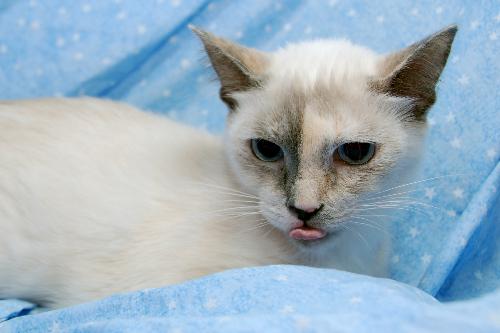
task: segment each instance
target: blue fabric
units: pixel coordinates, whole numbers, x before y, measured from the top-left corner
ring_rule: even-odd
[[[442,305],[432,297],[419,289],[387,279],[378,279],[345,272],[297,266],[269,266],[228,271],[167,288],[146,290],[139,292],[112,296],[103,301],[11,320],[6,326],[0,328],[0,332],[97,332],[291,332],[494,332],[500,330],[500,292],[479,300]]]
[[[411,208],[388,210],[393,219],[376,223],[391,223],[393,236],[392,277],[408,286],[338,272],[300,268],[276,268],[236,271],[180,286],[116,297],[105,301],[51,313],[23,317],[5,322],[5,327],[39,329],[44,331],[53,326],[63,331],[82,331],[106,327],[110,330],[173,328],[178,322],[183,331],[198,331],[200,325],[219,331],[235,332],[235,324],[242,330],[255,331],[264,326],[277,331],[288,331],[292,326],[278,310],[278,300],[289,303],[321,330],[346,330],[360,328],[360,323],[380,324],[380,331],[392,322],[408,329],[430,329],[428,318],[440,319],[451,330],[477,331],[481,326],[485,332],[499,321],[486,312],[499,304],[500,294],[494,291],[500,286],[500,188],[499,43],[500,6],[496,0],[465,3],[459,0],[393,1],[212,1],[168,0],[144,1],[125,0],[103,1],[22,1],[0,0],[0,99],[61,95],[90,95],[121,100],[213,132],[222,132],[226,109],[217,97],[217,86],[210,71],[200,61],[200,43],[185,26],[190,23],[256,48],[272,50],[289,42],[319,37],[345,37],[381,52],[396,50],[452,23],[460,27],[448,64],[440,81],[437,103],[429,115],[430,128],[420,181],[399,189],[420,204]],[[260,287],[281,269],[296,285],[260,292]],[[0,300],[1,308],[13,307],[10,315],[0,312],[2,319],[29,312],[29,306]],[[220,291],[222,297],[216,301],[222,312],[211,312],[199,305],[205,295],[215,295]],[[167,311],[160,300],[167,296],[182,305],[182,310]],[[417,287],[442,301],[474,300],[443,305],[419,294],[411,286]],[[350,297],[363,298],[364,308],[348,307]],[[329,284],[329,278],[345,282],[345,291]],[[190,302],[183,303],[179,289],[191,294]],[[234,278],[242,284],[229,288]],[[310,285],[303,285],[305,277],[313,280]],[[225,283],[229,289],[222,293]]]

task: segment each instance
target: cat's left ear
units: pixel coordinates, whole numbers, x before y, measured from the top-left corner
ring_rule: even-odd
[[[262,82],[264,73],[268,63],[268,58],[264,53],[253,49],[242,46],[197,28],[192,25],[188,27],[200,38],[204,45],[205,50],[221,84],[220,93],[220,97],[233,112],[237,107],[237,102],[234,97],[234,93],[248,90],[260,87]]]
[[[382,59],[379,65],[379,79],[374,80],[373,85],[377,91],[395,96],[408,97],[412,99],[414,103],[413,112],[414,119],[423,120],[428,110],[434,103],[436,99],[435,87],[447,61],[455,35],[458,27],[454,25],[444,29],[400,51],[389,55]]]

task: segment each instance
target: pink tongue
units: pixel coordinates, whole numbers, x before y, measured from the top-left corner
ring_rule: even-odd
[[[297,240],[314,240],[323,238],[326,234],[327,233],[323,230],[314,228],[304,227],[300,227],[294,229],[289,232],[289,236]]]

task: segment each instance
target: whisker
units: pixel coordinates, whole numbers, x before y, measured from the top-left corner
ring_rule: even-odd
[[[210,211],[203,212],[208,214],[212,213],[215,213],[229,211],[234,211],[250,209],[254,210],[257,206],[240,206],[236,207],[232,207],[226,208]]]
[[[433,177],[421,180],[408,183],[400,185],[381,191],[372,194],[375,194],[373,195],[384,193],[390,191],[394,189],[401,188],[426,182],[444,178],[449,177],[463,176],[467,176],[467,174],[453,174],[449,175],[445,175]]]
[[[219,194],[228,196],[245,198],[248,199],[257,200],[260,198],[253,196],[247,195],[229,192],[221,191],[222,190],[206,189],[192,189],[195,190],[197,192],[202,192]]]
[[[357,221],[350,221],[350,223],[358,224],[367,226],[382,232],[388,235],[390,235],[388,231],[375,224],[371,220],[357,216],[352,216],[352,218],[361,219],[370,223],[365,223]]]
[[[215,184],[198,182],[187,182],[196,185],[200,185],[214,188],[224,190],[228,192],[230,192],[242,195],[254,197],[254,198],[258,199],[258,197],[249,193],[237,190],[227,187]]]
[[[357,235],[363,240],[369,250],[370,249],[372,248],[370,247],[368,242],[365,237],[364,237],[356,230],[352,228],[350,228],[345,224],[343,225],[347,230],[356,232]]]

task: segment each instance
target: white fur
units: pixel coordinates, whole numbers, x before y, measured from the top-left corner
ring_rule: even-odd
[[[270,107],[291,81],[306,91],[313,90],[320,79],[338,88],[337,112],[323,117],[311,113],[307,123],[317,135],[356,138],[386,139],[399,158],[410,146],[411,133],[390,112],[391,105],[403,106],[403,99],[389,99],[368,93],[363,83],[376,72],[379,57],[367,50],[344,42],[317,42],[289,47],[274,54],[269,71],[269,82],[263,91],[242,93],[236,97],[241,105],[241,116],[235,116],[229,126],[225,148],[221,138],[175,123],[163,117],[139,111],[123,104],[94,99],[50,99],[0,103],[0,297],[19,297],[57,307],[95,299],[115,292],[166,285],[229,268],[280,263],[293,263],[327,266],[376,275],[385,275],[386,259],[389,243],[380,233],[362,233],[378,250],[363,245],[356,234],[343,233],[317,253],[299,250],[287,237],[286,219],[270,221],[276,228],[261,225],[265,220],[254,204],[259,197],[261,209],[282,207],[274,192],[267,192],[255,175],[245,174],[235,159],[240,149],[234,142],[247,139],[254,135],[248,124],[263,108]]]

